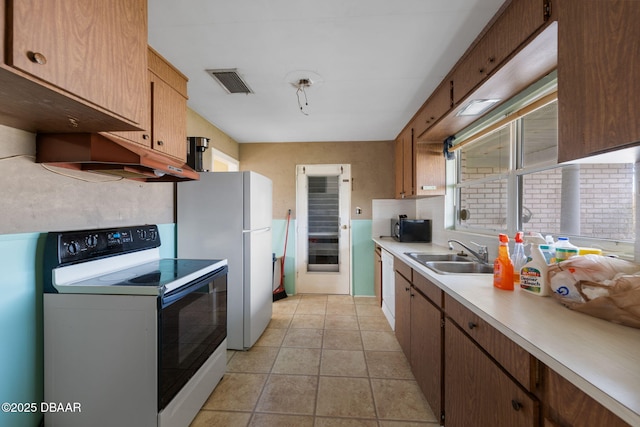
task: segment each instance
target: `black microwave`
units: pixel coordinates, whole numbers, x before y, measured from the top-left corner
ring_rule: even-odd
[[[401,242],[419,242],[430,243],[432,239],[432,231],[431,220],[427,219],[418,219],[398,218],[391,220],[391,234],[394,239]]]

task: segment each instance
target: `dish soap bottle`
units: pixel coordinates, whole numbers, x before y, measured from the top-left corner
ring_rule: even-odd
[[[520,270],[524,265],[528,261],[524,251],[523,239],[524,233],[521,231],[516,233],[515,240],[515,244],[513,253],[511,257],[513,268],[514,286],[518,287],[520,283]]]
[[[533,233],[525,237],[525,241],[531,244],[530,259],[520,270],[520,288],[537,296],[545,296],[549,295],[548,277],[548,267],[546,259],[539,245],[545,245],[546,242],[539,233]]]
[[[505,290],[513,290],[514,288],[513,265],[510,258],[508,245],[509,239],[506,234],[499,234],[499,238],[500,244],[497,257],[494,262],[494,272],[493,283],[494,287]]]

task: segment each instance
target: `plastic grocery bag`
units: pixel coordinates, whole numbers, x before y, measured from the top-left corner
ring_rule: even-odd
[[[576,311],[616,323],[636,328],[640,328],[640,275],[621,275],[612,281],[612,284],[606,284],[584,281],[580,281],[575,285],[586,302],[582,303],[573,301],[561,301],[568,307]]]
[[[554,264],[549,267],[548,274],[549,283],[552,291],[560,296],[564,299],[577,302],[586,302],[574,284],[580,281],[585,281],[601,283],[601,282],[612,279],[617,275],[621,273],[628,274],[633,274],[640,271],[640,265],[635,263],[617,258],[613,258],[599,255],[590,254],[582,256],[575,256],[567,260]]]
[[[559,299],[561,303],[573,310],[616,323],[640,329],[640,265],[623,260],[595,255],[586,255],[574,257],[550,267],[549,272],[550,283],[555,297]]]

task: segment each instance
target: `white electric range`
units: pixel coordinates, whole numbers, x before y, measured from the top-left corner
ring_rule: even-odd
[[[224,373],[226,366],[227,260],[213,260],[160,258],[160,238],[157,225],[48,233],[44,247],[43,299],[45,379],[45,402],[55,402],[69,411],[45,411],[46,426],[185,426],[190,423]]]

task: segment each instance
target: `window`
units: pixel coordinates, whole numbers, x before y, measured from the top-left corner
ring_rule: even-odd
[[[518,230],[539,232],[555,236],[562,235],[627,242],[635,241],[634,163],[598,164],[585,163],[557,165],[557,100],[537,107],[511,121],[498,126],[472,141],[463,143],[457,151],[456,214],[455,229],[484,233],[505,232],[512,236]]]
[[[339,242],[340,232],[339,189],[339,176],[308,176],[308,271],[339,271]]]

